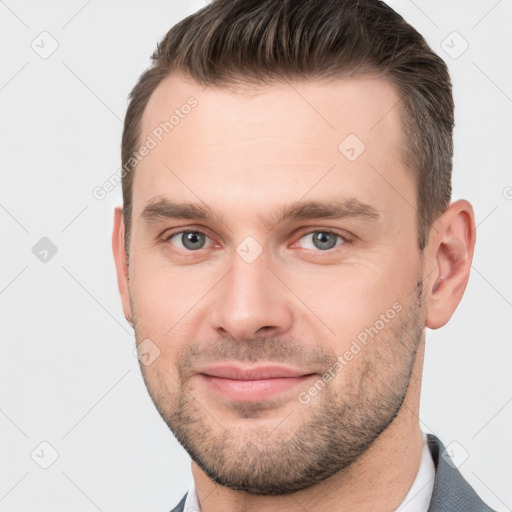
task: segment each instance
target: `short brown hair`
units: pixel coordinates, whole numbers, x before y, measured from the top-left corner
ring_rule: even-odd
[[[452,168],[454,112],[451,81],[446,64],[428,45],[422,36],[382,0],[214,0],[210,4],[174,25],[160,42],[152,56],[152,66],[141,75],[131,93],[123,130],[122,151],[124,218],[126,229],[125,246],[128,254],[132,207],[132,186],[135,163],[132,157],[139,147],[142,116],[150,96],[163,79],[173,72],[180,72],[191,77],[200,84],[231,88],[264,85],[286,80],[334,79],[360,72],[371,72],[388,79],[398,90],[401,100],[399,105],[403,127],[403,161],[416,174],[418,246],[421,251],[426,246],[431,225],[447,207],[451,198],[451,172]]]

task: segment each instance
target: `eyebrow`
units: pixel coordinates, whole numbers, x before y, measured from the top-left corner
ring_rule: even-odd
[[[278,207],[265,221],[270,225],[275,225],[285,222],[319,219],[331,219],[358,218],[377,221],[382,218],[380,213],[373,207],[354,198],[344,199],[344,200],[308,201],[298,201]],[[141,214],[146,223],[150,223],[167,219],[182,219],[207,221],[213,219],[219,219],[223,222],[221,214],[204,203],[182,202],[174,202],[164,198],[156,198],[146,205]]]

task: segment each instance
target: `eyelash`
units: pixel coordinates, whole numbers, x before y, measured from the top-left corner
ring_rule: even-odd
[[[316,249],[318,250],[308,249],[304,249],[304,250],[322,254],[323,253],[328,254],[334,252],[338,247],[338,249],[342,246],[351,241],[351,237],[344,233],[341,233],[335,230],[329,229],[315,229],[302,234],[297,241],[298,241],[307,236],[317,233],[332,234],[337,237],[336,245],[332,248],[324,250]],[[187,233],[198,233],[203,235],[212,240],[212,238],[206,233],[198,229],[184,229],[174,232],[172,232],[165,236],[163,242],[168,243],[173,237]],[[184,251],[190,253],[198,253],[204,249],[204,247],[196,250],[189,250],[185,249]],[[338,244],[338,239],[342,240],[342,244]],[[183,249],[177,249],[181,251]]]

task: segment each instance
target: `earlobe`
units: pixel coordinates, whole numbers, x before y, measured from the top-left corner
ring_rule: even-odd
[[[436,270],[432,273],[428,293],[426,326],[432,329],[436,329],[446,324],[453,314],[461,300],[468,282],[475,244],[475,226],[473,209],[469,202],[461,200],[451,204],[436,223],[436,235],[432,237],[428,250],[434,255],[434,266]]]
[[[127,321],[133,326],[132,314],[130,301],[129,284],[129,276],[128,259],[126,253],[124,241],[125,237],[125,230],[122,207],[118,206],[114,212],[114,221],[112,237],[112,246],[116,269],[118,286],[119,292],[121,297],[124,315]]]

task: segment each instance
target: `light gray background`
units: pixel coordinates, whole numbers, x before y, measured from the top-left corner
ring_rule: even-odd
[[[110,242],[113,206],[122,202],[120,186],[100,202],[91,193],[119,168],[121,131],[128,93],[146,66],[157,41],[181,18],[205,5],[203,1],[51,1],[0,0],[0,104],[1,156],[0,217],[1,224],[0,279],[1,348],[0,371],[2,394],[0,413],[0,511],[170,511],[188,487],[191,478],[189,458],[161,420],[147,394],[133,353],[134,337],[123,316],[118,294]],[[473,272],[463,301],[448,326],[428,333],[421,412],[422,428],[439,436],[459,458],[469,455],[459,469],[490,506],[502,511],[512,508],[512,371],[511,321],[512,317],[512,178],[511,167],[512,121],[511,33],[512,0],[393,0],[389,3],[420,31],[451,67],[456,104],[454,198],[468,198],[475,207],[478,229]],[[31,250],[42,237],[48,237],[59,251],[42,263]],[[60,455],[47,470],[38,465],[51,463],[52,449],[39,443],[48,442]],[[51,51],[52,38],[59,43],[56,51],[44,60],[31,46],[44,53]],[[456,58],[466,43],[470,46]]]

